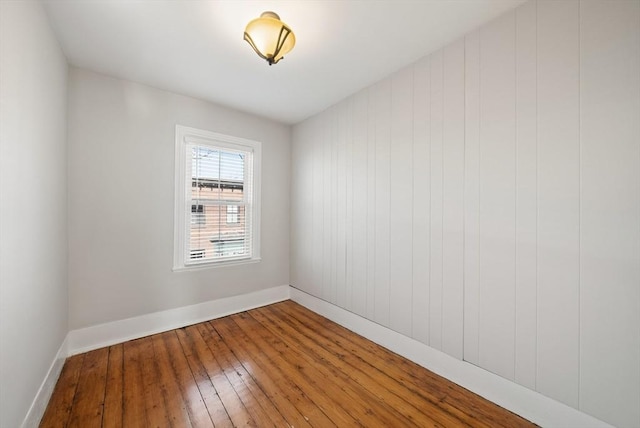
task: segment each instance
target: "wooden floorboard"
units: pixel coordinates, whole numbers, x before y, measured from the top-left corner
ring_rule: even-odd
[[[327,407],[325,413],[340,426],[343,426],[334,419],[343,414],[348,414],[355,420],[360,422],[365,426],[372,426],[375,422],[387,426],[394,423],[402,422],[403,427],[413,425],[408,418],[386,403],[381,395],[373,393],[362,384],[355,384],[360,378],[337,358],[325,351],[322,346],[311,342],[303,335],[294,333],[296,340],[290,336],[291,330],[283,323],[272,324],[269,317],[256,310],[250,314],[242,314],[232,317],[236,321],[248,331],[259,331],[267,337],[278,336],[279,340],[273,343],[274,348],[283,355],[288,355],[295,365],[293,369],[302,372],[305,378],[315,376],[320,384],[319,390],[328,396],[338,400],[333,400],[333,405]]]
[[[196,326],[191,326],[184,329],[178,329],[176,332],[183,348],[195,382],[207,408],[212,421],[215,427],[233,427],[232,422],[226,410],[214,385],[209,377],[205,364],[200,356],[203,352],[203,347],[206,348],[198,331]],[[208,355],[210,351],[206,350],[203,354]]]
[[[106,383],[106,376],[108,361],[108,347],[96,350],[86,353],[83,363],[72,405],[68,427],[75,427],[84,428],[99,427],[102,425],[102,421]]]
[[[344,358],[360,369],[368,371],[374,370],[400,383],[405,388],[418,400],[423,400],[421,406],[427,408],[429,403],[436,405],[443,412],[454,414],[457,418],[466,423],[477,427],[486,426],[513,426],[513,422],[509,419],[491,419],[495,414],[495,404],[476,396],[478,400],[472,400],[468,391],[450,382],[442,382],[442,378],[414,363],[393,353],[387,351],[378,345],[332,322],[327,323],[326,319],[295,304],[283,312],[285,321],[294,325],[302,331],[306,329],[323,336],[330,342],[335,342],[339,349],[344,350]]]
[[[147,400],[144,393],[143,360],[144,354],[152,356],[151,339],[148,337],[141,339],[130,341],[123,344],[123,405],[122,409],[123,417],[123,427],[129,427],[143,426],[147,425],[146,404]]]
[[[319,406],[308,394],[312,391],[311,381],[305,378],[295,370],[291,370],[291,365],[284,357],[267,346],[256,335],[249,336],[241,329],[231,317],[227,317],[209,322],[225,342],[231,343],[231,349],[236,349],[241,352],[248,367],[257,366],[263,378],[268,376],[275,381],[278,387],[285,395],[290,403],[296,407],[304,420],[312,426],[318,425],[329,426],[333,425]],[[318,394],[316,390],[311,395]]]
[[[82,367],[86,354],[80,354],[67,358],[55,387],[40,425],[47,428],[64,427],[68,426],[69,417],[74,399]]]
[[[404,426],[420,425],[426,422],[433,424],[451,424],[455,421],[440,412],[431,412],[426,407],[422,408],[426,403],[422,400],[418,406],[413,406],[411,402],[393,392],[393,379],[383,378],[382,373],[376,371],[372,373],[362,369],[362,364],[349,364],[347,354],[341,349],[335,349],[332,343],[310,331],[285,323],[276,324],[271,321],[271,317],[281,315],[268,309],[255,312],[252,316],[264,324],[269,326],[274,334],[278,334],[284,337],[289,346],[299,349],[300,355],[314,355],[314,359],[308,359],[310,370],[318,370],[322,372],[324,376],[339,380],[341,384],[348,385],[347,393],[349,400],[343,401],[347,410],[357,404],[360,411],[356,418],[363,421],[367,427],[376,422],[381,422],[386,425],[402,421]],[[335,395],[340,395],[338,390]]]
[[[106,428],[122,428],[123,420],[123,413],[122,415],[124,393],[123,388],[123,379],[124,375],[123,370],[124,365],[123,356],[124,345],[120,344],[109,347],[109,352],[107,372],[107,378],[105,390],[105,396],[102,426]]]
[[[399,427],[533,427],[528,421],[290,301],[265,307],[77,355],[67,359],[41,423],[41,427],[280,427],[376,427],[380,426]]]

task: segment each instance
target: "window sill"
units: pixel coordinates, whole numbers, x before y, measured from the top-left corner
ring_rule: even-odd
[[[185,266],[173,267],[172,271],[175,272],[194,271],[210,269],[251,264],[255,264],[261,262],[261,258],[253,258],[251,259],[232,260],[191,265]]]

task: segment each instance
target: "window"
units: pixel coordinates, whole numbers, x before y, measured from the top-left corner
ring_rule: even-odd
[[[191,208],[191,224],[194,225],[201,225],[206,224],[204,213],[204,206],[202,205],[192,205]]]
[[[238,206],[236,205],[228,205],[226,209],[227,216],[226,220],[227,224],[238,223]]]
[[[190,258],[193,259],[197,259],[204,258],[205,250],[203,249],[199,249],[195,250],[190,250]]]
[[[260,188],[259,177],[261,154],[260,143],[178,125],[176,129],[176,177],[174,270],[178,270],[259,260],[259,194]]]

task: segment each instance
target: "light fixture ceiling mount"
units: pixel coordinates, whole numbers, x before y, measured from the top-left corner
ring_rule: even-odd
[[[272,65],[280,61],[295,45],[295,36],[290,27],[281,21],[279,16],[275,13],[270,11],[262,12],[260,17],[249,22],[246,27],[244,34],[244,38],[251,46],[258,55]]]

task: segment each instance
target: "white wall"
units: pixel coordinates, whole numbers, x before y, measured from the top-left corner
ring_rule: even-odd
[[[71,68],[69,86],[69,256],[70,330],[288,284],[289,188],[290,137],[289,127],[267,120],[154,88],[78,69]],[[173,258],[174,152],[176,123],[263,142],[262,186],[261,263],[185,272],[172,272]]]
[[[531,1],[461,39],[294,127],[292,145],[291,285],[422,342],[620,427],[640,426],[640,2],[623,0]]]
[[[66,111],[67,65],[40,4],[36,2],[2,2],[0,6],[0,386],[0,427],[17,427],[22,423],[67,333],[67,266]]]

